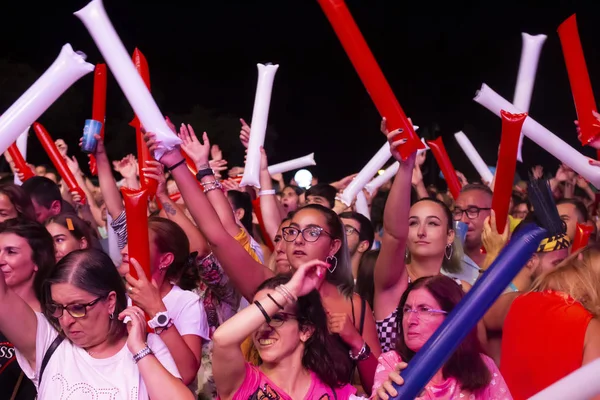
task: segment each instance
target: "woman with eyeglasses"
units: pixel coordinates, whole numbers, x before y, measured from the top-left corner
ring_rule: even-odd
[[[329,332],[339,334],[348,347],[348,356],[344,362],[357,364],[363,387],[370,388],[376,365],[376,358],[379,353],[379,345],[374,322],[370,308],[359,296],[352,293],[353,283],[348,249],[343,225],[335,212],[320,205],[310,205],[299,210],[295,213],[289,226],[282,229],[282,237],[286,244],[286,254],[293,271],[308,261],[319,260],[329,264],[325,279],[318,289],[325,307],[329,313]],[[253,259],[232,237],[223,226],[219,217],[189,170],[181,167],[183,159],[178,149],[164,153],[160,161],[168,167],[178,186],[191,214],[200,230],[211,245],[213,252],[236,287],[246,299],[252,299],[260,284],[274,275],[273,271]],[[157,146],[154,135],[149,133],[146,138],[150,150],[154,151]],[[205,185],[204,192],[211,193],[217,184],[202,178]],[[202,177],[212,175],[210,170],[200,170],[198,176]]]
[[[42,310],[40,305],[41,289],[45,274],[55,264],[54,249],[51,237],[43,226],[33,220],[16,218],[3,221],[0,225],[0,277],[5,283],[6,288],[12,291],[28,308],[38,312]],[[36,389],[31,380],[26,377],[16,361],[14,343],[5,331],[0,327],[0,398],[5,395],[16,400],[34,400],[36,395]],[[14,310],[7,309],[5,314],[8,319],[19,320],[21,316]],[[0,304],[1,309],[5,304]]]
[[[404,293],[398,307],[398,317],[401,322],[398,327],[395,349],[380,356],[376,374],[372,398],[386,400],[397,395],[397,391],[393,388],[392,383],[403,384],[400,372],[430,338],[443,322],[446,317],[463,298],[464,293],[460,286],[450,278],[439,275],[420,278],[413,282]],[[440,370],[434,376],[417,399],[429,400],[438,399],[450,400],[455,399],[507,400],[512,398],[505,382],[492,359],[482,353],[475,328],[467,336]]]
[[[110,396],[114,398],[160,399],[194,399],[193,395],[181,381],[175,364],[165,345],[157,335],[146,333],[147,326],[143,311],[137,307],[128,307],[123,282],[109,257],[98,249],[73,251],[50,269],[43,282],[41,304],[44,314],[36,312],[7,285],[6,274],[0,274],[0,331],[15,345],[19,365],[36,386],[40,400]]]
[[[327,317],[317,290],[325,276],[329,265],[321,261],[309,261],[298,268],[293,276],[279,275],[262,283],[253,298],[254,303],[231,318],[218,328],[213,337],[213,372],[219,395],[222,400],[271,399],[348,399],[355,389],[346,382],[351,372],[350,365],[343,361],[347,351],[338,338],[328,333]],[[246,362],[240,348],[241,344],[250,334],[260,357],[259,365],[253,365]]]
[[[388,197],[384,212],[384,230],[380,252],[375,266],[374,279],[375,284],[374,311],[380,341],[383,351],[393,350],[396,339],[397,326],[400,322],[397,318],[397,305],[410,282],[422,277],[439,275],[444,268],[445,273],[455,273],[461,270],[460,261],[461,257],[455,243],[452,214],[445,204],[433,198],[425,198],[417,201],[411,206],[412,175],[416,157],[416,152],[403,161],[398,149],[407,141],[393,141],[400,131],[396,130],[387,134],[393,156],[401,163]],[[469,287],[468,283],[462,282],[465,288]]]

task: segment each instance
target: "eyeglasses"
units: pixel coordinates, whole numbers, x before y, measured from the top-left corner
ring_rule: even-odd
[[[345,225],[345,233],[347,236],[351,236],[352,234],[357,233],[360,237],[360,231],[354,227],[350,225]]]
[[[433,309],[429,307],[425,306],[419,306],[415,309],[405,306],[403,309],[403,318],[408,318],[409,315],[414,314],[420,319],[425,319],[433,317],[437,315],[445,315],[449,313],[442,310]]]
[[[72,304],[65,306],[59,304],[53,303],[48,304],[46,308],[48,313],[53,317],[58,319],[62,317],[64,310],[68,312],[71,317],[76,318],[81,318],[85,317],[87,313],[87,309],[94,306],[101,300],[105,299],[107,295],[96,298],[95,300],[94,300],[86,304]]]
[[[297,316],[294,314],[282,312],[278,312],[280,313],[275,314],[271,317],[271,321],[269,322],[269,326],[276,328],[281,326],[286,322],[291,319],[297,319]]]
[[[465,212],[466,214],[469,219],[473,219],[478,218],[481,211],[491,210],[491,208],[481,208],[473,206],[471,206],[466,209],[456,208],[455,207],[452,213],[455,221],[459,221],[462,217]]]
[[[287,242],[293,242],[301,234],[303,238],[306,242],[316,242],[323,232],[329,236],[332,235],[326,231],[322,228],[317,226],[312,227],[308,227],[302,230],[294,227],[286,227],[282,229],[282,233],[283,239]]]

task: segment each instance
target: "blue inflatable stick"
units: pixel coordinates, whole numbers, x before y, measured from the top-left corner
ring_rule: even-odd
[[[394,385],[399,394],[393,400],[412,400],[417,397],[425,386],[449,358],[458,346],[510,283],[531,257],[546,234],[545,230],[533,224],[524,227],[517,232],[485,273],[459,303],[420,351],[416,354],[407,367],[401,374],[405,382],[402,386]]]

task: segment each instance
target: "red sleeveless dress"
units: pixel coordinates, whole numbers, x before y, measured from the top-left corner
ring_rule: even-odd
[[[515,299],[507,315],[503,329],[500,370],[515,400],[527,399],[574,371],[582,366],[585,333],[588,325],[593,316],[580,303],[563,293],[550,291],[527,293]]]

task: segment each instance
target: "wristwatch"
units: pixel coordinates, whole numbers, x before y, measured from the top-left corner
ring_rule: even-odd
[[[158,312],[152,319],[148,321],[148,326],[156,331],[156,329],[163,329],[167,327],[170,321],[170,319],[167,312]]]

